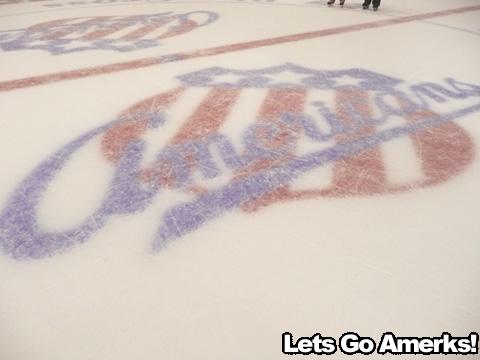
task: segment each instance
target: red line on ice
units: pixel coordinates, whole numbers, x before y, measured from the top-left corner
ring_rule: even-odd
[[[476,11],[480,11],[480,5],[420,14],[365,23],[308,32],[264,39],[189,51],[154,57],[150,57],[137,60],[92,67],[19,79],[2,82],[0,82],[0,91],[7,91],[16,89],[25,88],[67,80],[76,79],[134,69],[166,63],[175,62],[189,59],[206,57],[233,52],[277,45],[280,44],[293,42],[364,30],[423,20],[439,17]]]

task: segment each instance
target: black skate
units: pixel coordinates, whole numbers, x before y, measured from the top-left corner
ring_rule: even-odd
[[[362,5],[362,6],[364,10],[368,10],[369,9],[369,5]]]
[[[373,11],[378,11],[378,7],[373,7]]]
[[[344,7],[345,0],[341,1],[339,2],[341,3],[339,3],[342,8]]]
[[[329,1],[328,1],[327,5],[330,6],[332,6],[335,2],[335,0],[331,0]]]

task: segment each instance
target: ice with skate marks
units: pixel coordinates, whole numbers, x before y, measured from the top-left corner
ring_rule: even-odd
[[[155,249],[176,238],[182,237],[229,212],[262,199],[264,205],[292,199],[290,192],[276,193],[276,189],[303,185],[297,183],[302,177],[330,164],[340,164],[342,177],[352,164],[343,160],[439,124],[446,124],[457,118],[480,110],[480,87],[449,79],[440,84],[426,83],[409,87],[409,92],[397,90],[403,81],[361,69],[334,71],[318,71],[288,64],[259,70],[234,70],[222,68],[210,68],[179,76],[178,87],[132,106],[112,122],[79,136],[43,162],[17,187],[0,216],[1,233],[0,244],[6,253],[18,259],[39,258],[50,256],[89,239],[96,232],[108,224],[108,219],[116,215],[139,215],[157,201],[163,201],[158,236],[152,241]],[[91,208],[81,207],[88,215],[78,213],[73,227],[54,232],[44,224],[38,209],[44,207],[57,189],[66,188],[63,176],[86,172],[81,160],[99,152],[103,155],[104,180],[93,194],[98,201]],[[420,137],[426,144],[435,145],[428,153],[425,148],[418,156],[437,155],[438,140],[449,149],[461,147],[460,153],[453,153],[455,162],[451,173],[439,173],[435,167],[428,182],[416,182],[422,186],[444,182],[472,162],[472,147],[468,136],[457,126],[451,125],[448,132],[434,131],[434,136]],[[345,182],[347,193],[335,191],[334,195],[357,194],[380,194],[392,191],[391,183],[375,178],[363,189],[349,181]],[[434,104],[470,99],[467,107],[437,116],[427,109]],[[363,165],[361,175],[378,168]],[[415,122],[395,123],[413,115]],[[333,103],[324,91],[336,94]],[[53,216],[58,211],[42,208]],[[276,197],[263,197],[273,192]],[[166,194],[177,194],[178,199]]]

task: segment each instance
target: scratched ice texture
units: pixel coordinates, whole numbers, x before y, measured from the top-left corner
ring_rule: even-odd
[[[289,330],[297,337],[319,333],[334,337],[350,330],[375,338],[390,330],[405,336],[436,336],[447,330],[458,337],[479,329],[478,255],[480,248],[478,142],[480,138],[479,0],[383,1],[379,12],[363,11],[359,1],[328,8],[325,1],[251,0],[209,1],[30,1],[0,0],[0,165],[0,359],[132,359],[187,359],[236,358],[281,359],[281,334]]]
[[[131,214],[143,211],[162,188],[196,189],[198,195],[190,202],[174,205],[163,213],[159,232],[154,241],[154,248],[160,247],[167,241],[197,229],[204,224],[248,203],[271,202],[293,199],[301,195],[287,190],[289,185],[302,174],[331,163],[339,163],[334,170],[332,187],[309,196],[375,195],[442,183],[464,170],[473,161],[473,146],[470,137],[451,121],[480,110],[480,86],[447,79],[446,84],[424,83],[412,86],[413,99],[393,88],[400,81],[359,69],[339,71],[316,71],[289,64],[264,70],[232,71],[237,78],[231,83],[216,79],[230,73],[228,69],[212,68],[180,76],[180,88],[157,96],[132,107],[116,121],[83,134],[42,162],[16,189],[0,218],[3,233],[1,244],[6,252],[17,258],[42,258],[83,242],[107,223],[109,217],[115,214]],[[102,145],[104,154],[116,164],[112,181],[99,208],[83,224],[63,232],[50,233],[43,230],[36,219],[36,208],[45,190],[75,152],[99,134],[104,134]],[[171,143],[161,150],[150,167],[143,170],[140,164],[145,143],[142,139],[143,134],[168,122],[168,107],[188,87],[206,87],[211,89],[203,102],[174,136]],[[416,144],[424,173],[424,178],[414,183],[393,186],[387,183],[378,150],[380,144],[403,136],[411,136]],[[267,88],[267,97],[256,121],[248,125],[241,135],[244,144],[239,152],[232,143],[219,129],[241,89],[252,88]],[[335,92],[336,113],[321,102],[316,103],[320,115],[315,118],[302,113],[306,92],[315,90],[331,90]],[[223,166],[234,170],[237,174],[228,184],[211,190],[199,189],[191,175],[197,171],[208,180],[221,175]],[[474,97],[474,105],[446,114],[434,114],[429,106],[429,101],[443,102]],[[301,135],[321,144],[336,139],[333,146],[297,157],[297,144]],[[375,131],[376,127],[384,125],[395,115],[408,119],[406,125]],[[274,82],[277,73],[291,73],[298,83]],[[374,93],[374,101],[381,114],[374,117],[368,98],[368,93]],[[328,124],[328,131],[322,132],[317,125],[318,120]],[[220,154],[221,164],[212,157],[213,148]],[[398,104],[393,106],[386,101],[393,97]],[[357,85],[344,85],[345,78]]]

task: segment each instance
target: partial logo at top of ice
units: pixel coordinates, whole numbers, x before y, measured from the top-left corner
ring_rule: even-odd
[[[205,26],[217,20],[218,14],[208,11],[195,11],[187,13],[177,14],[173,12],[168,12],[153,14],[125,16],[103,16],[60,19],[34,25],[25,29],[12,30],[0,32],[0,49],[4,51],[33,50],[45,50],[55,55],[92,50],[110,50],[125,52],[148,48],[160,45],[160,40],[188,33],[198,27]]]

